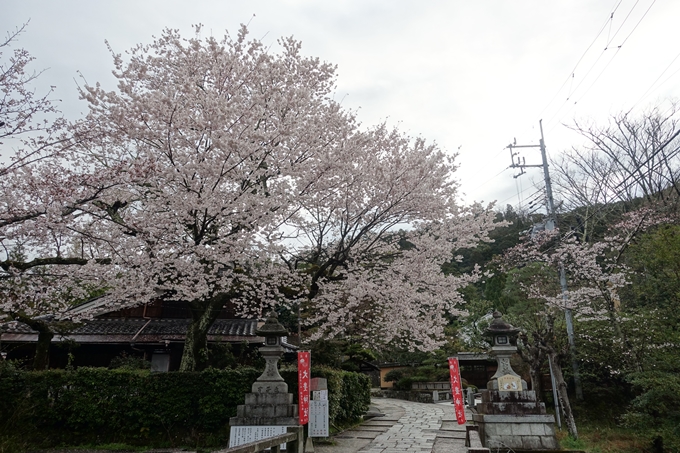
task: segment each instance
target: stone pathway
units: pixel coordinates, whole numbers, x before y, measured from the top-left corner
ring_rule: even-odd
[[[356,428],[344,432],[333,437],[337,445],[315,445],[314,453],[420,453],[424,452],[441,453],[464,453],[465,426],[456,424],[453,406],[450,402],[434,404],[419,403],[396,399],[373,398],[372,405],[386,416],[371,419]]]

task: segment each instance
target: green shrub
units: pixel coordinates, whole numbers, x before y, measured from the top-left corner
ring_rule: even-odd
[[[72,371],[56,370],[33,372],[19,371],[9,366],[1,366],[0,371],[0,437],[0,452],[70,445],[94,445],[118,443],[164,447],[185,445],[195,447],[224,445],[229,434],[228,419],[236,414],[236,406],[244,403],[244,396],[261,372],[253,368],[241,368],[226,370],[211,369],[198,373],[152,373],[148,370],[81,368]],[[337,425],[360,417],[368,408],[370,401],[370,381],[368,376],[316,366],[312,371],[312,377],[327,377],[329,390],[330,422]],[[291,392],[297,396],[297,370],[282,371]]]
[[[400,369],[394,369],[385,374],[384,379],[385,382],[397,382],[404,377],[404,371]]]
[[[194,444],[210,436],[213,443],[222,443],[228,436],[228,417],[236,415],[236,404],[242,404],[244,395],[260,372],[251,368],[223,371],[210,370],[200,373],[152,373],[145,371],[124,369],[80,368],[75,371],[54,370],[39,372],[20,372],[4,373],[0,378],[1,388],[12,387],[11,393],[3,391],[0,395],[0,405],[5,413],[13,414],[21,431],[39,433],[40,446],[80,443],[96,444],[122,442],[158,445],[179,445]]]
[[[403,377],[396,382],[394,386],[395,390],[402,390],[406,391],[411,390],[412,384],[414,381],[413,377]]]
[[[146,360],[142,357],[132,356],[127,354],[124,352],[118,356],[112,359],[109,368],[114,369],[142,370],[150,370],[151,366],[151,361]]]
[[[628,412],[624,415],[623,420],[626,426],[639,432],[647,438],[656,451],[680,452],[680,377],[675,373],[656,371],[633,373],[629,378],[630,382],[639,393],[637,397],[633,400]]]
[[[331,425],[340,426],[358,419],[367,411],[370,403],[370,378],[362,374],[335,369],[324,366],[314,366],[311,371],[311,377],[317,377],[326,378],[329,392],[329,421]],[[297,369],[290,369],[280,372],[291,389],[297,389]]]

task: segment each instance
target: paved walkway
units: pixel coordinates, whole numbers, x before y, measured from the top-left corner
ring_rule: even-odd
[[[315,445],[314,449],[315,453],[421,453],[425,452],[440,453],[464,453],[465,426],[457,424],[452,402],[433,404],[420,403],[388,398],[373,398],[372,409],[382,412],[383,416],[370,419],[358,427],[333,436],[335,445]],[[467,417],[472,418],[468,412]]]

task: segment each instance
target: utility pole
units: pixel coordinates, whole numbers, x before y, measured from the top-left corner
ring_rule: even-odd
[[[557,218],[552,190],[551,180],[549,172],[546,150],[542,125],[542,120],[538,120],[541,134],[539,145],[517,145],[515,140],[514,144],[507,145],[511,153],[511,168],[519,168],[521,172],[513,177],[516,178],[524,174],[524,169],[531,167],[542,167],[543,171],[546,188],[547,208],[548,217],[545,226],[545,230],[555,230]],[[572,370],[574,378],[576,400],[583,400],[583,393],[578,364],[576,358],[576,349],[574,335],[572,311],[568,306],[568,299],[566,273],[563,264],[559,263],[559,275],[561,290],[565,308],[564,310],[567,333],[572,357]],[[516,148],[540,148],[542,160],[542,164],[527,165],[524,158],[520,158],[519,154],[512,150]]]

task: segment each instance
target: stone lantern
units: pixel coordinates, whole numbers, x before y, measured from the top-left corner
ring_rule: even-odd
[[[265,344],[258,349],[265,360],[265,370],[252,386],[252,393],[287,393],[288,387],[284,380],[280,375],[278,369],[278,363],[280,359],[285,351],[281,344],[281,339],[288,334],[287,330],[278,320],[275,312],[272,312],[264,324],[255,331],[256,335],[261,336],[265,338]]]
[[[537,400],[535,392],[527,390],[527,384],[512,368],[510,364],[511,356],[517,351],[516,340],[519,330],[503,320],[500,312],[494,311],[493,320],[484,333],[492,342],[491,354],[497,358],[498,369],[487,385],[487,389],[481,392],[481,403],[476,404],[476,411],[473,415],[473,420],[478,426],[483,446],[492,450],[554,451],[559,448],[554,429],[554,416],[546,413],[545,405]]]
[[[245,404],[237,406],[237,416],[230,419],[232,434],[236,437],[240,436],[248,426],[265,437],[285,433],[288,426],[299,426],[298,407],[293,401],[293,395],[288,392],[288,386],[280,374],[278,368],[278,362],[285,351],[282,345],[282,338],[288,333],[284,326],[280,324],[274,311],[263,325],[254,332],[259,336],[264,337],[264,345],[258,349],[266,361],[264,372],[252,385],[251,392],[245,395]],[[230,440],[230,446],[241,445],[237,444],[232,445]],[[264,426],[269,428],[259,428]]]
[[[503,320],[502,315],[498,310],[493,313],[493,320],[484,332],[486,336],[491,337],[492,343],[491,354],[496,357],[498,365],[497,371],[487,384],[487,389],[491,390],[508,391],[521,391],[527,389],[527,384],[511,367],[510,360],[513,354],[517,351],[516,340],[519,330]]]

